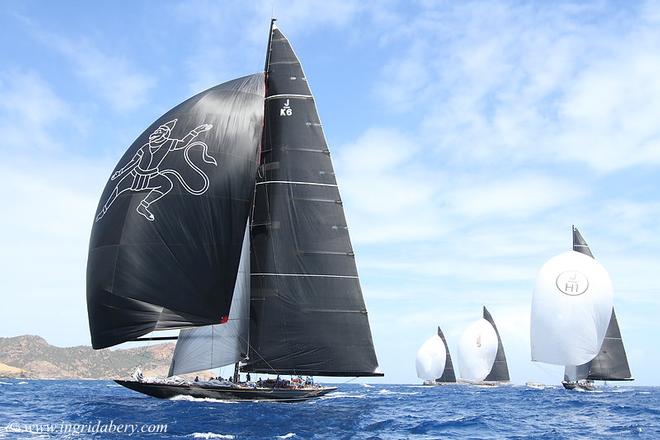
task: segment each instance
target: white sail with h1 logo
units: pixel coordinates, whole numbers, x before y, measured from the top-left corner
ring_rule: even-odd
[[[531,360],[560,365],[580,365],[592,360],[600,351],[612,313],[613,301],[613,289],[611,280],[605,268],[593,258],[575,251],[568,251],[552,258],[542,267],[537,277],[532,303],[531,324]]]

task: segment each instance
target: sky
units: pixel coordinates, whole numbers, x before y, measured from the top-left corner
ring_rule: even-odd
[[[544,261],[571,248],[571,225],[575,223],[614,282],[617,315],[636,385],[660,385],[656,367],[660,362],[660,293],[660,2],[417,1],[178,1],[55,2],[6,0],[0,3],[0,196],[3,208],[0,217],[0,336],[38,334],[58,346],[90,344],[85,299],[85,270],[90,231],[101,191],[124,151],[149,124],[175,105],[203,89],[263,69],[269,21],[273,13],[303,63],[330,146],[355,253],[379,363],[386,376],[370,382],[415,383],[415,351],[441,325],[454,358],[460,333],[488,307],[501,334],[513,382],[559,383],[563,368],[530,362],[529,319],[534,279]]]

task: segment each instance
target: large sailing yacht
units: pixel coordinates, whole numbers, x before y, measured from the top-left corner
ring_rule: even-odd
[[[285,382],[278,376],[380,376],[350,238],[329,151],[305,73],[290,44],[272,20],[264,72],[230,81],[205,91],[176,106],[148,127],[128,149],[105,187],[91,235],[87,275],[87,304],[93,348],[100,349],[126,342],[168,338],[144,336],[156,330],[181,329],[170,369],[172,375],[236,364],[235,380],[200,383],[174,379],[151,381],[139,376],[117,382],[134,390],[160,398],[182,395],[228,399],[301,400],[322,395],[335,389],[312,385],[310,380]],[[238,371],[277,375],[277,379],[245,383],[238,380]]]

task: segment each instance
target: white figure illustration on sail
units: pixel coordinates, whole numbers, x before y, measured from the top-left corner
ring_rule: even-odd
[[[149,190],[147,194],[136,208],[137,212],[150,221],[154,221],[155,217],[148,207],[169,193],[173,187],[173,181],[168,175],[176,177],[184,188],[192,195],[202,195],[209,187],[209,178],[200,168],[195,165],[189,157],[189,150],[197,146],[201,147],[203,161],[217,166],[216,160],[208,154],[208,145],[201,141],[192,141],[201,133],[210,130],[214,125],[206,124],[198,126],[181,139],[170,138],[171,133],[178,119],[174,119],[158,127],[148,138],[148,142],[141,147],[127,164],[112,175],[111,180],[120,179],[104,204],[101,210],[96,217],[97,222],[104,216],[118,196],[127,191],[139,192]],[[170,151],[183,150],[184,159],[192,169],[202,177],[204,183],[202,187],[198,189],[191,188],[178,171],[173,169],[160,169],[161,164]]]

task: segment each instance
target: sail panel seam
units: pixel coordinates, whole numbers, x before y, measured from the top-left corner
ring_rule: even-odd
[[[273,276],[296,277],[313,277],[336,278],[358,279],[358,276],[348,275],[342,275],[320,274],[296,274],[286,273],[288,274],[280,273],[252,273],[251,276]]]
[[[302,94],[277,94],[275,95],[271,95],[266,97],[265,100],[268,101],[268,100],[285,98],[292,99],[310,99],[314,97],[312,95]]]
[[[322,186],[333,187],[337,187],[337,184],[333,184],[313,182],[288,181],[278,180],[273,180],[269,181],[257,182],[256,185],[273,184],[288,184],[305,185]]]

